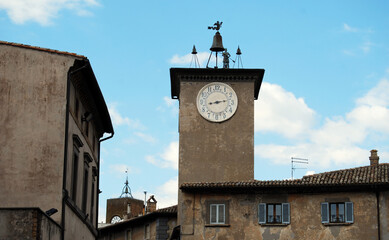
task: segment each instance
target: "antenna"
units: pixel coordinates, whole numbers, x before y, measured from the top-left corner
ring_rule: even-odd
[[[295,164],[308,164],[308,159],[300,158],[291,157],[291,177],[293,181],[293,175],[295,170],[298,169],[307,169],[305,168],[297,168],[296,169]]]

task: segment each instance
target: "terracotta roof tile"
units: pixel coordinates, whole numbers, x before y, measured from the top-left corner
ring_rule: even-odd
[[[38,47],[29,45],[22,44],[9,42],[4,41],[0,41],[0,45],[6,45],[18,47],[30,49],[35,50],[42,51],[46,52],[59,54],[72,56],[80,58],[86,59],[88,58],[82,55],[79,55],[75,53],[65,52],[67,51],[61,51],[45,48]]]
[[[175,206],[172,206],[156,210],[155,212],[160,213],[177,213],[177,205],[173,205]]]
[[[208,182],[184,183],[179,187],[184,190],[195,189],[209,189],[228,188],[233,189],[256,188],[260,189],[267,188],[272,188],[305,187],[339,186],[364,185],[389,185],[389,179],[388,175],[389,167],[389,163],[384,163],[377,166],[367,166],[355,168],[327,172],[306,176],[300,179],[290,180],[281,180],[261,181],[257,180],[234,182]]]

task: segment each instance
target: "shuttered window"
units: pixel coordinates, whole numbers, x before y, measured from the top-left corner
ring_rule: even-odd
[[[290,204],[288,203],[275,203],[277,204],[271,203],[260,203],[258,206],[258,220],[259,224],[290,224]]]
[[[321,204],[321,217],[322,223],[353,223],[354,221],[353,208],[353,203],[351,202],[324,202],[322,203]]]

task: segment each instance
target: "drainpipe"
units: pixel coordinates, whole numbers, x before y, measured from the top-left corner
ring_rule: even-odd
[[[107,137],[99,140],[98,162],[98,166],[97,183],[97,191],[96,208],[95,215],[96,213],[96,217],[95,224],[97,230],[98,224],[98,215],[99,203],[100,185],[99,186],[100,178],[100,150],[101,142],[105,141],[113,137],[114,135],[114,130],[113,130],[110,136]]]

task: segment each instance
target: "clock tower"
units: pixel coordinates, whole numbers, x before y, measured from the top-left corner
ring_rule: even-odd
[[[194,68],[170,68],[172,99],[179,99],[179,187],[182,183],[191,182],[210,182],[245,181],[254,179],[254,101],[258,96],[264,73],[264,69]]]

